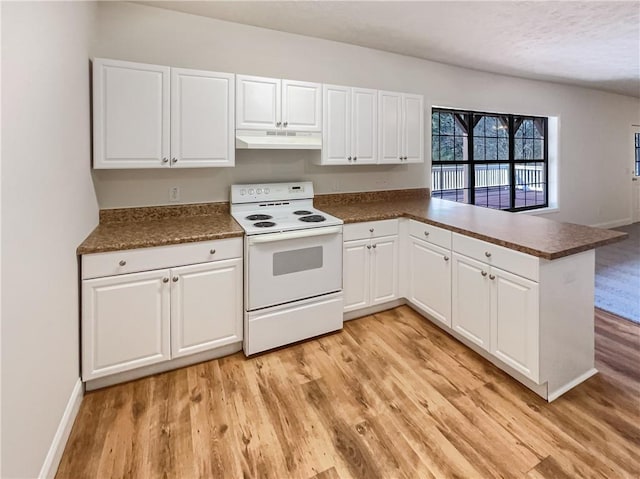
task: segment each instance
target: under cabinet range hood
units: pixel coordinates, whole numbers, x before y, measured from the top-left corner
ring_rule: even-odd
[[[320,150],[322,147],[322,137],[320,132],[270,131],[236,130],[236,149],[289,149]]]

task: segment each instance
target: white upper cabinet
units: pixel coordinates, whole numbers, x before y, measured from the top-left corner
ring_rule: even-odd
[[[403,108],[403,134],[402,141],[404,162],[411,162],[415,163],[424,161],[424,103],[422,95],[403,94],[402,102]]]
[[[351,88],[347,87],[328,85],[323,85],[323,103],[324,105],[322,164],[334,164],[339,165],[348,163],[347,157],[351,157]]]
[[[320,84],[315,83],[250,76],[238,75],[236,79],[237,88],[236,111],[236,129],[253,130],[269,130],[312,131],[319,132],[322,127],[322,90]]]
[[[101,169],[234,166],[235,149],[234,114],[234,74],[170,68],[162,66],[103,59],[94,59],[93,64],[93,106],[94,168]]]
[[[378,94],[379,112],[379,163],[424,162],[424,126],[423,97],[418,95],[380,91]]]
[[[323,147],[320,164],[327,165],[371,164],[377,162],[377,91],[373,90],[331,85],[323,85]]]
[[[351,132],[352,154],[355,159],[355,164],[368,164],[377,163],[377,131],[378,127],[377,122],[377,91],[369,89],[353,88],[351,92],[352,111]]]
[[[171,167],[188,167],[233,166],[235,162],[235,140],[234,119],[235,113],[234,96],[235,83],[233,74],[181,69],[173,68],[171,72]]]
[[[237,88],[236,107],[236,129],[252,129],[263,130],[280,128],[281,122],[281,79],[276,79],[242,75],[236,75]]]
[[[321,85],[316,83],[287,80],[282,80],[282,127],[288,130],[295,131],[321,131],[322,125],[322,92]]]
[[[93,132],[94,168],[153,168],[169,166],[170,142],[170,67],[109,60],[97,59],[93,63]]]

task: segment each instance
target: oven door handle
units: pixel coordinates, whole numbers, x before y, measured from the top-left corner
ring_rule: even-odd
[[[322,236],[342,233],[342,226],[334,226],[332,227],[323,227],[287,232],[263,234],[249,237],[248,244],[250,245],[295,239]]]

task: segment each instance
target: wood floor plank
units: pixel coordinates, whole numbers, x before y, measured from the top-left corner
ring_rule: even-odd
[[[640,326],[596,309],[596,366],[601,373],[549,404],[411,309],[404,306],[346,323],[343,331],[248,359],[242,353],[86,394],[57,472],[57,479],[166,478],[271,478],[275,479],[476,478],[514,477],[531,479],[598,478],[640,478]]]

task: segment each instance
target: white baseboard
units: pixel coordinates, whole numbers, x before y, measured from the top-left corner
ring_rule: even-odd
[[[39,479],[53,479],[55,476],[74,422],[80,407],[84,392],[82,381],[78,378],[70,396],[68,402],[49,449],[39,475]]]
[[[629,218],[620,219],[612,221],[589,225],[592,227],[610,229],[610,228],[614,228],[631,224],[633,222],[632,218],[628,217]]]
[[[592,368],[576,378],[557,389],[548,393],[548,397],[547,398],[548,402],[552,402],[559,397],[579,384],[585,381],[594,375],[598,373],[597,369]]]

